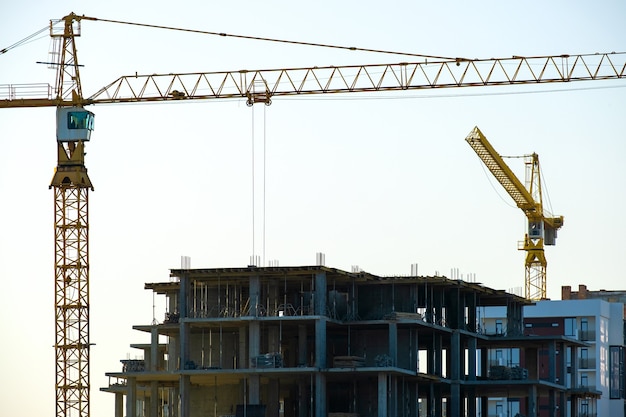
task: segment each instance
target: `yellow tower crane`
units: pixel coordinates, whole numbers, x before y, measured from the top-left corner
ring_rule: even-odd
[[[87,98],[83,96],[75,40],[80,34],[80,21],[87,20],[183,31],[184,29],[94,18],[72,14],[50,23],[50,32],[55,46],[57,75],[55,87],[45,86],[39,97],[32,85],[0,85],[0,108],[35,107],[57,107],[57,166],[50,187],[54,189],[55,225],[55,295],[56,417],[89,417],[89,349],[89,248],[88,191],[93,189],[84,161],[85,145],[90,139],[94,117],[84,106],[106,103],[165,102],[174,100],[243,99],[250,105],[258,103],[270,104],[273,97],[318,94],[419,90],[466,87],[502,86],[626,78],[626,53],[613,53],[477,59],[450,58],[250,37],[193,30],[198,33],[296,44],[415,56],[422,61],[384,64],[173,74],[132,75],[120,77]],[[57,32],[57,23],[63,23],[63,29]]]
[[[526,216],[528,220],[528,230],[518,249],[526,251],[525,266],[525,298],[532,300],[546,299],[546,273],[547,263],[544,251],[544,245],[555,245],[558,230],[563,226],[564,216],[553,216],[546,211],[543,204],[539,156],[535,153],[525,156],[526,178],[526,187],[520,181],[488,141],[479,128],[475,127],[466,138],[467,142],[477,154],[485,165]]]

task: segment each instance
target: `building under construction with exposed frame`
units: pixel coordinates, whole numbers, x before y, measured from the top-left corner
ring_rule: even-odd
[[[517,404],[518,415],[567,417],[580,397],[595,394],[569,390],[566,356],[574,354],[585,343],[561,336],[523,337],[523,307],[531,303],[524,298],[477,284],[438,276],[381,277],[365,272],[348,272],[323,266],[281,267],[248,267],[240,268],[192,269],[171,270],[171,281],[145,284],[146,289],[166,298],[167,311],[163,322],[133,326],[137,330],[151,334],[151,343],[130,345],[143,351],[143,359],[122,360],[122,371],[108,373],[109,385],[100,390],[115,394],[115,417],[187,417],[230,416],[305,417],[486,416],[495,415],[489,400],[497,396]],[[481,320],[480,310],[492,306],[506,307],[505,327],[498,329]],[[493,353],[500,349],[519,349],[519,363],[498,363]],[[538,369],[549,363],[550,370]]]

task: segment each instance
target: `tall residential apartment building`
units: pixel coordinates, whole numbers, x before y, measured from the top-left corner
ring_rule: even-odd
[[[145,288],[165,300],[168,307],[163,321],[133,327],[150,335],[151,343],[130,345],[143,353],[142,359],[122,360],[122,370],[108,373],[110,384],[100,390],[115,394],[115,417],[206,417],[245,416],[289,417],[510,416],[581,416],[564,410],[580,409],[585,398],[599,396],[598,388],[579,390],[572,376],[569,359],[591,344],[562,334],[525,336],[523,312],[531,304],[524,298],[477,284],[435,276],[383,277],[363,272],[348,272],[322,266],[258,267],[171,270],[171,281],[145,284]],[[486,312],[497,308],[500,318],[492,320]]]
[[[563,357],[557,364],[556,371],[558,375],[564,375],[567,388],[571,394],[570,399],[578,398],[577,402],[567,401],[565,410],[559,415],[585,417],[626,416],[625,394],[624,351],[624,316],[622,303],[611,303],[598,298],[568,300],[543,300],[524,307],[524,334],[530,338],[560,336],[577,340],[581,343],[577,348],[557,353]],[[487,311],[484,315],[483,321],[487,327],[494,330],[506,324],[506,318],[502,309],[495,308]],[[516,350],[503,350],[495,354],[498,360],[524,363],[525,359],[521,353]],[[538,357],[542,378],[552,369],[548,350],[541,350]],[[539,402],[539,414],[543,415],[551,409],[553,405]]]

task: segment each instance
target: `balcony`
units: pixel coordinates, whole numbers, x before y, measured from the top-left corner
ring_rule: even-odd
[[[578,384],[574,387],[570,388],[570,392],[574,393],[575,394],[589,394],[598,392],[598,391],[595,385],[591,385],[587,384],[586,385],[580,384]]]
[[[586,331],[580,330],[579,333],[579,340],[584,341],[595,341],[595,331],[593,330],[584,330]]]
[[[579,358],[578,361],[578,369],[581,370],[591,369],[595,369],[596,365],[596,360],[593,358]]]

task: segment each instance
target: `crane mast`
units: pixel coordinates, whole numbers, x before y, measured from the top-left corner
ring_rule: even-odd
[[[75,39],[80,33],[79,22],[73,14],[64,18],[63,33],[55,33],[51,22],[51,34],[55,48],[57,71],[55,94],[58,103],[70,101],[76,105],[69,106],[61,104],[57,105],[57,165],[50,186],[54,191],[55,287],[55,308],[56,410],[56,417],[89,417],[90,382],[89,369],[90,364],[89,311],[89,231],[88,204],[89,190],[93,188],[84,163],[85,144],[90,138],[90,133],[93,128],[93,113],[84,110],[80,104],[82,96]]]
[[[528,221],[528,230],[518,249],[526,251],[525,266],[525,298],[532,300],[539,300],[547,298],[547,279],[546,275],[547,263],[544,251],[544,245],[554,245],[557,235],[557,230],[563,226],[563,216],[553,216],[544,209],[543,204],[539,158],[536,153],[525,156],[526,176],[524,186],[521,182],[496,151],[477,126],[466,136],[466,140],[495,178],[503,187],[526,216]]]

